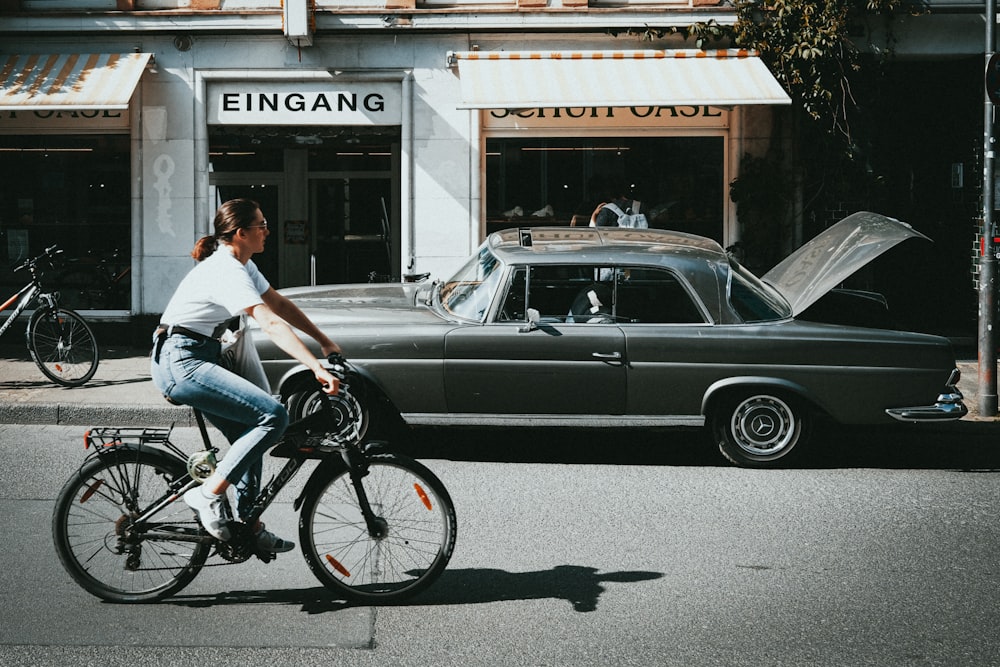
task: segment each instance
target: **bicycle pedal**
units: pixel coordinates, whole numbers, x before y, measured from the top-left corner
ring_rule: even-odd
[[[276,559],[277,554],[270,552],[260,550],[256,550],[255,554],[258,559],[264,563],[268,563]]]

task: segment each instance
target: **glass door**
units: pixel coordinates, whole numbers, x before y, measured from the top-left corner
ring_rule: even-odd
[[[312,178],[310,182],[310,218],[314,223],[315,284],[345,283],[386,282],[400,279],[394,270],[392,240],[392,179],[367,172],[349,174],[325,175]]]

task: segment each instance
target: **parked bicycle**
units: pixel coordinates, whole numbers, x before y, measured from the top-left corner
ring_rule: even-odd
[[[86,257],[70,259],[66,262],[66,266],[49,281],[58,289],[62,302],[71,308],[86,309],[127,309],[131,290],[130,282],[131,270],[130,257],[119,249],[115,249],[109,253],[102,254],[89,251]]]
[[[28,320],[26,331],[27,347],[32,359],[46,377],[59,384],[70,387],[82,385],[94,376],[99,362],[99,351],[94,334],[87,322],[75,311],[60,307],[58,293],[44,289],[42,283],[43,266],[52,266],[54,261],[62,252],[54,244],[37,257],[25,261],[14,269],[15,273],[26,269],[30,275],[29,283],[0,305],[0,315],[14,305],[12,312],[0,326],[0,337],[6,332],[23,312],[33,305],[38,304]]]
[[[442,482],[423,464],[388,449],[387,443],[362,441],[354,402],[337,400],[347,393],[348,380],[355,372],[337,355],[332,356],[332,373],[343,379],[341,393],[328,398],[321,410],[291,424],[270,455],[288,460],[259,493],[245,522],[229,521],[231,538],[223,543],[207,533],[181,497],[210,476],[215,469],[217,448],[211,445],[202,413],[194,411],[205,449],[189,455],[170,441],[171,429],[112,427],[90,429],[85,438],[90,455],[58,494],[53,517],[53,539],[61,561],[74,580],[92,595],[113,602],[150,602],[175,594],[193,580],[203,566],[242,563],[254,556],[267,563],[276,555],[258,550],[251,528],[279,493],[309,459],[320,460],[293,506],[299,513],[299,537],[305,561],[319,581],[345,599],[373,604],[396,601],[428,587],[445,569],[455,546],[457,523],[452,501]]]

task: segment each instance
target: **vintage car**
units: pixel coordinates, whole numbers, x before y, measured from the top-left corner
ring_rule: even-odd
[[[705,426],[725,456],[737,465],[761,467],[783,464],[807,439],[810,423],[820,416],[845,424],[959,419],[968,412],[956,387],[959,377],[950,340],[932,335],[879,328],[885,318],[873,315],[873,327],[805,320],[809,308],[867,262],[904,240],[923,236],[903,222],[865,211],[843,219],[758,279],[713,240],[666,230],[574,227],[512,229],[493,233],[452,277],[420,283],[315,286],[282,290],[337,342],[361,373],[343,400],[360,407],[364,422],[432,425],[613,427],[618,426]],[[254,339],[275,393],[284,395],[294,418],[316,409],[316,387],[312,376],[257,331]],[[872,312],[870,295],[842,292],[836,311],[842,321]]]

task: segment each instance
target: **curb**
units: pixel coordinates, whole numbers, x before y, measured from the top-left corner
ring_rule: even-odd
[[[196,424],[191,409],[185,406],[160,408],[151,406],[141,407],[106,404],[26,403],[0,405],[0,423],[8,424],[53,425],[71,425],[90,426],[105,425],[150,427],[157,426],[175,425],[179,427],[192,426]]]

